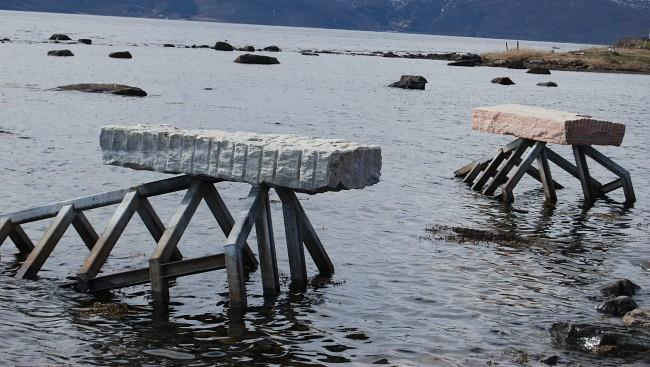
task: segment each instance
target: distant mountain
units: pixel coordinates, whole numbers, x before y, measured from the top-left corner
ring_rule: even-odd
[[[595,43],[610,43],[622,37],[650,34],[650,0],[105,0],[0,0],[0,9],[93,14],[142,17],[162,17],[258,24],[408,32],[481,37]]]

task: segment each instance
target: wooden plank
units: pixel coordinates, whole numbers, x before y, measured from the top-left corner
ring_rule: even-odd
[[[9,235],[13,227],[11,221],[5,218],[1,219],[0,220],[0,246],[1,246]]]
[[[26,255],[32,252],[34,245],[21,226],[17,224],[14,224],[12,229],[9,234],[12,241],[16,246],[21,254]]]
[[[556,203],[557,199],[555,182],[553,181],[551,173],[550,168],[546,155],[546,149],[542,149],[539,153],[537,160],[541,182],[542,182],[545,195],[546,201],[552,203]]]
[[[139,206],[137,210],[140,217],[150,233],[156,242],[157,243],[161,238],[165,230],[165,227],[161,220],[153,208],[149,200],[141,197]],[[177,247],[172,254],[170,261],[179,261],[183,259],[183,257],[179,249]]]
[[[89,250],[91,250],[100,238],[82,211],[77,211],[75,217],[72,222],[73,226]]]
[[[263,200],[262,209],[259,214],[255,224],[257,236],[259,258],[263,288],[264,295],[274,296],[280,293],[280,287],[275,246],[269,200],[268,192],[260,198]]]
[[[532,166],[530,166],[526,171],[527,174],[539,182],[543,184],[544,184],[541,171],[536,168]],[[563,189],[565,187],[552,179],[552,183],[553,185],[555,190]]]
[[[595,161],[618,176],[622,181],[622,185],[627,204],[635,203],[636,199],[630,175],[628,171],[606,156],[591,146],[583,147],[585,153]]]
[[[82,291],[86,290],[86,284],[87,280],[96,276],[99,272],[126,226],[138,207],[140,197],[136,189],[127,193],[91,251],[81,268],[77,277],[79,283],[79,287]]]
[[[469,173],[466,174],[464,180],[463,178],[463,182],[472,185],[477,176],[485,169],[488,164],[489,163],[476,163]]]
[[[576,166],[579,180],[580,180],[585,201],[590,202],[594,200],[598,194],[591,185],[589,181],[590,175],[584,151],[581,147],[582,146],[572,145],[574,155],[576,162]]]
[[[551,148],[546,147],[545,152],[548,160],[552,162],[559,167],[574,177],[580,179],[577,167],[575,166],[563,157],[558,154],[550,149]],[[589,181],[591,185],[595,190],[599,190],[602,185],[601,183],[593,178],[590,178]]]
[[[69,205],[62,208],[59,213],[55,218],[53,222],[23,264],[17,273],[16,278],[20,279],[31,278],[35,277],[49,256],[56,246],[76,215],[73,205]]]
[[[281,198],[292,203],[296,211],[301,230],[302,239],[311,257],[319,270],[320,275],[326,276],[330,276],[334,274],[334,267],[331,260],[303,208],[300,202],[293,191],[285,189],[276,189],[276,190]]]
[[[483,191],[483,194],[488,195],[494,195],[495,190],[502,184],[505,182],[509,173],[514,166],[517,160],[521,158],[522,155],[527,149],[532,142],[530,141],[524,141],[514,150],[510,156],[494,175],[492,179],[487,185]]]
[[[5,215],[0,217],[8,219],[15,224],[22,224],[36,221],[56,216],[62,208],[69,205],[73,205],[77,211],[84,211],[106,206],[114,205],[120,203],[128,192],[136,190],[144,197],[155,196],[187,189],[194,178],[187,176],[181,176],[168,179],[137,185],[132,188],[107,192],[74,199],[16,212]]]
[[[521,162],[517,168],[507,181],[502,187],[502,200],[509,202],[513,202],[514,200],[513,190],[530,167],[537,158],[545,146],[545,142],[535,142],[531,150],[527,155],[525,159]]]
[[[225,269],[225,254],[217,254],[163,264],[161,266],[161,273],[163,278],[170,279],[191,275],[218,270]],[[149,268],[141,268],[97,277],[90,279],[88,283],[88,291],[94,292],[120,288],[148,283],[150,279],[150,275]]]
[[[306,268],[303,244],[297,210],[295,204],[291,201],[282,201],[286,239],[292,284],[291,288],[295,290],[301,291],[305,290],[308,282]]]
[[[242,309],[247,307],[247,301],[243,263],[242,248],[234,244],[225,245],[225,261],[226,265],[230,307],[234,309]]]
[[[523,140],[522,138],[517,138],[502,148],[498,149],[491,154],[489,154],[462,167],[454,172],[456,177],[462,177],[466,175],[474,169],[478,165],[482,165],[484,166],[490,162],[498,153],[502,151],[507,153],[515,149]]]
[[[207,184],[204,199],[209,208],[225,235],[229,236],[233,228],[234,220],[229,210],[215,187],[211,184]],[[245,270],[254,271],[258,268],[258,262],[248,243],[244,243],[243,252]]]
[[[501,164],[506,158],[509,155],[501,149],[490,162],[487,166],[477,178],[471,188],[476,191],[480,191],[490,178],[494,175]]]
[[[623,179],[620,178],[613,181],[602,186],[601,191],[602,194],[604,195],[619,188],[623,187],[624,183]]]

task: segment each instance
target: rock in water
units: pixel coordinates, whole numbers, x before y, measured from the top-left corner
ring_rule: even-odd
[[[78,39],[78,43],[89,45],[93,44],[92,43],[92,40],[90,39]]]
[[[132,58],[132,54],[128,51],[121,51],[117,52],[114,52],[109,54],[110,59],[111,58],[126,59],[130,59]]]
[[[491,83],[503,85],[515,85],[515,83],[508,77],[498,77],[491,80]]]
[[[50,56],[70,57],[75,55],[69,50],[65,49],[66,50],[54,50],[48,51],[47,55]]]
[[[396,54],[391,51],[389,51],[385,53],[384,52],[383,57],[392,58],[397,58],[400,56]]]
[[[650,309],[646,308],[637,308],[627,313],[623,318],[623,323],[628,326],[637,327],[650,328]]]
[[[532,74],[550,75],[551,74],[550,70],[547,69],[542,67],[535,67],[528,70],[527,73]]]
[[[93,93],[108,93],[125,96],[133,96],[142,97],[147,96],[146,92],[140,88],[117,84],[99,84],[88,83],[84,84],[76,84],[57,87],[56,90],[64,90],[69,91],[69,90],[86,92]]]
[[[554,366],[555,364],[556,366],[559,359],[559,357],[555,355],[544,358],[539,361],[543,363],[545,363],[543,364]]]
[[[527,69],[527,68],[526,64],[522,61],[521,60],[518,60],[514,61],[510,61],[505,63],[505,67],[511,69]]]
[[[558,87],[558,84],[554,82],[550,81],[548,82],[543,82],[537,83],[537,86],[550,87]]]
[[[460,61],[454,61],[447,64],[447,65],[452,66],[456,66],[473,67],[477,65],[478,64],[474,61],[470,60],[462,60]]]
[[[281,50],[278,46],[272,45],[273,46],[268,46],[263,49],[263,51],[272,52],[280,52]]]
[[[71,39],[68,35],[64,34],[54,34],[50,36],[49,40],[56,41],[70,41]]]
[[[633,310],[637,308],[638,306],[631,297],[627,296],[618,296],[618,297],[608,300],[603,303],[597,307],[597,311],[604,313],[610,314],[614,316],[623,316],[628,312]]]
[[[309,51],[303,51],[302,50],[301,55],[306,56],[319,56],[319,54],[315,52]]]
[[[237,57],[234,61],[235,63],[248,64],[256,64],[267,65],[280,64],[277,58],[268,56],[248,54],[244,54]]]
[[[607,297],[629,296],[633,296],[637,290],[642,288],[628,279],[623,278],[611,282],[606,284],[599,289],[602,294]]]
[[[390,84],[389,87],[392,87],[406,89],[411,89],[424,90],[426,85],[427,81],[424,77],[415,75],[401,75],[400,81]]]
[[[255,52],[255,47],[250,45],[246,46],[245,46],[238,49],[240,51],[251,52]]]
[[[162,47],[169,48],[175,48],[175,46],[176,45],[167,43],[162,45],[164,46]]]
[[[4,38],[0,39],[1,44],[2,43],[6,42],[10,42],[12,41],[8,38]]]
[[[216,42],[214,49],[218,51],[234,51],[234,47],[228,43],[219,41],[220,42]]]
[[[615,357],[641,357],[650,350],[650,334],[643,330],[639,330],[631,331],[627,328],[605,325],[601,326],[566,322],[556,322],[551,326],[550,333],[556,343],[568,349]]]

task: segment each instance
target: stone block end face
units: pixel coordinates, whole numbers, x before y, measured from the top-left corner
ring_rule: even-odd
[[[167,126],[106,126],[101,130],[100,141],[104,163],[139,170],[147,170],[165,173],[197,175],[253,184],[267,183],[272,186],[286,187],[296,191],[314,194],[322,192],[364,188],[379,182],[381,167],[381,150],[378,146],[363,145],[341,140],[312,138],[293,135],[260,134],[214,130],[181,130]]]
[[[522,138],[551,143],[567,145],[621,145],[625,134],[625,125],[618,123],[595,119],[590,116],[529,106],[511,104],[488,107],[474,108],[472,119],[472,130],[496,134],[511,135]]]

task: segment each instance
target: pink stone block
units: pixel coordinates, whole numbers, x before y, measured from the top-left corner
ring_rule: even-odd
[[[474,108],[473,114],[472,129],[483,132],[498,134],[509,135],[532,140],[565,145],[608,145],[621,146],[625,132],[625,125],[618,123],[595,119],[590,116],[536,107],[512,104],[495,106]]]

